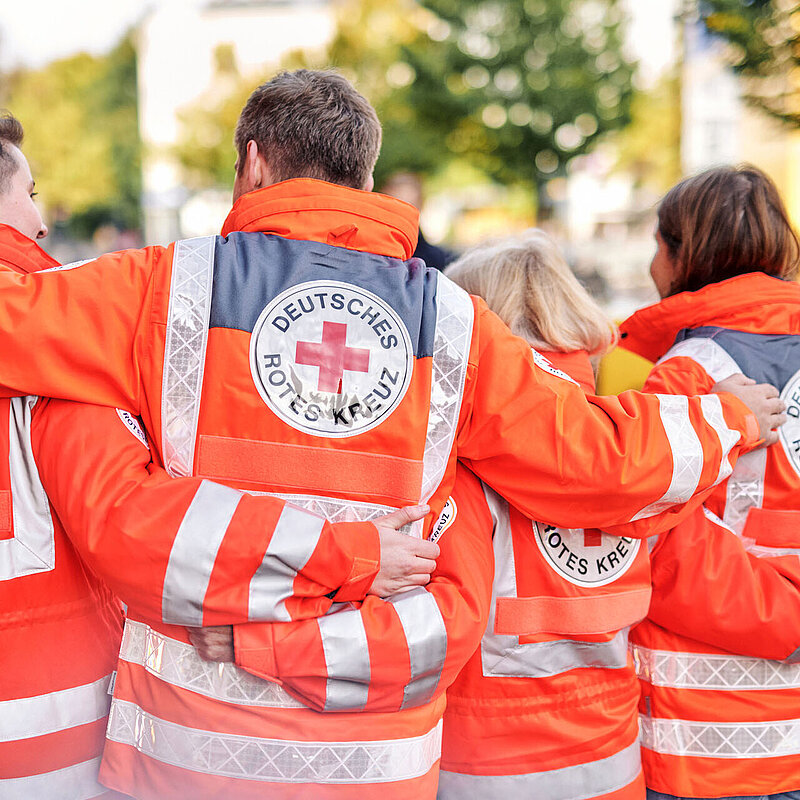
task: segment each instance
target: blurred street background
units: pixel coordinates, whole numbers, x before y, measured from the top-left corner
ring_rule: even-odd
[[[374,103],[384,126],[384,142],[376,176],[377,189],[399,171],[419,194],[426,239],[456,252],[480,240],[537,224],[557,237],[579,277],[617,320],[655,297],[647,271],[653,249],[654,209],[661,194],[683,176],[718,163],[752,162],[774,177],[797,224],[800,219],[800,9],[790,0],[244,0],[39,0],[4,6],[0,13],[0,104],[18,116],[27,130],[24,148],[34,169],[41,204],[52,233],[43,245],[62,262],[110,250],[217,232],[228,210],[235,154],[231,139],[237,115],[252,88],[282,68],[335,66]]]

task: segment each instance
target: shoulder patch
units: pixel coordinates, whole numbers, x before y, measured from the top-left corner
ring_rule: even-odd
[[[433,527],[430,535],[427,541],[436,542],[443,534],[454,522],[458,513],[457,506],[453,498],[449,497],[445,504],[439,517]]]
[[[544,356],[532,347],[533,361],[541,369],[555,376],[566,380],[576,385],[578,385],[574,379],[562,370],[558,369]]]
[[[119,418],[128,429],[148,450],[150,449],[146,434],[138,419],[128,411],[120,409],[116,409]]]

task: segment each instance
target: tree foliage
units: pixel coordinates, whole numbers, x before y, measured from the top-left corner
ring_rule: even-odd
[[[775,117],[800,127],[800,5],[792,0],[701,0],[699,5],[700,13],[707,29],[728,43],[727,53],[730,64],[743,79],[745,98]]]

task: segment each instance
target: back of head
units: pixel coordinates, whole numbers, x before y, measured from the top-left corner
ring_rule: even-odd
[[[711,169],[683,181],[671,189],[663,199],[658,210],[659,231],[676,269],[670,294],[697,289],[745,273],[758,271],[781,278],[792,279],[797,274],[800,246],[776,187],[769,177],[753,166],[746,165],[738,167],[723,167]]]
[[[562,352],[583,350],[598,356],[604,353],[617,341],[614,327],[573,274],[555,242],[541,230],[531,229],[521,235],[482,244],[468,251],[446,269],[446,275],[471,294],[481,296],[515,334],[524,338],[537,348]]]
[[[329,71],[297,70],[282,73],[256,89],[249,98],[239,118],[235,134],[235,142],[240,166],[244,163],[248,140],[255,141],[261,153],[268,161],[273,179],[278,181],[302,177],[314,178],[358,189],[366,188],[380,150],[381,128],[376,113],[367,100],[342,76]]]
[[[12,148],[19,148],[23,140],[24,132],[21,124],[12,114],[4,113],[0,118],[0,194],[5,194],[10,187],[11,178],[19,167],[16,155]]]

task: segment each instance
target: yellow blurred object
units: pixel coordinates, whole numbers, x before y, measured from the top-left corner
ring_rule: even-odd
[[[597,382],[597,394],[602,395],[617,394],[629,389],[641,389],[653,365],[649,360],[621,348],[617,347],[602,359],[599,368]]]

